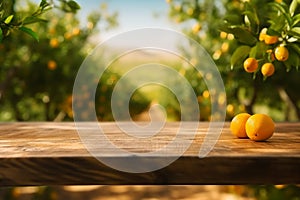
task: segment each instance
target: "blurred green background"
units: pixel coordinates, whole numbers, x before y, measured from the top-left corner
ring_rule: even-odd
[[[102,36],[122,25],[122,20],[118,16],[118,9],[114,10],[109,1],[99,4],[89,2],[89,7],[93,7],[83,20],[82,15],[78,15],[76,6],[72,5],[71,1],[48,1],[56,4],[34,19],[34,23],[26,25],[33,32],[19,31],[24,19],[38,9],[41,1],[1,0],[0,5],[1,36],[0,51],[0,121],[73,121],[72,102],[72,90],[77,71],[86,57],[95,48]],[[175,0],[161,1],[157,0],[167,8],[164,14],[153,11],[153,18],[154,22],[167,19],[171,26],[182,32],[201,44],[208,52],[217,65],[223,79],[227,94],[226,120],[231,120],[233,116],[241,112],[257,113],[257,112],[269,114],[276,121],[300,121],[300,95],[299,88],[300,82],[299,73],[295,67],[287,70],[283,67],[277,67],[274,75],[265,80],[259,73],[256,77],[245,72],[241,63],[237,63],[235,67],[231,70],[231,57],[233,53],[241,43],[234,35],[220,30],[226,16],[239,20],[235,16],[243,16],[247,1],[237,0]],[[131,115],[134,120],[149,120],[145,115],[153,103],[158,103],[164,107],[169,121],[180,120],[180,106],[175,96],[165,88],[157,85],[148,85],[137,90],[131,98],[130,105],[119,105],[129,107]],[[150,58],[138,55],[123,59],[116,60],[104,74],[99,81],[95,101],[95,108],[99,121],[113,121],[110,102],[111,94],[116,83],[128,68],[143,63],[151,62]],[[201,113],[200,120],[207,121],[211,118],[211,105],[210,94],[202,77],[192,67],[188,66],[180,59],[166,56],[161,58],[158,62],[171,67],[176,70],[189,81],[197,96]],[[298,186],[253,186],[251,194],[258,199],[300,199]],[[276,2],[271,0],[252,0],[251,4],[257,9],[260,19],[259,29],[269,26],[274,13],[270,11],[267,3]],[[190,50],[182,49],[183,55],[189,58],[190,64],[196,64],[197,58],[194,54],[189,54]],[[79,97],[84,101],[88,100],[90,96],[88,89]],[[142,14],[147,7],[136,7],[137,13]],[[290,5],[291,1],[276,1]],[[124,4],[131,1],[123,1],[119,4]],[[86,4],[80,4],[82,10]],[[90,114],[82,112],[82,116]],[[300,12],[298,7],[295,12]],[[8,17],[13,15],[12,20]]]
[[[25,33],[12,28],[3,39],[0,45],[0,102],[1,106],[0,121],[72,121],[72,87],[78,69],[85,58],[98,43],[101,36],[119,26],[118,11],[108,6],[110,2],[96,5],[94,10],[90,10],[85,19],[81,15],[61,9],[52,9],[38,17],[46,20],[26,25],[39,36],[39,43]],[[235,114],[242,112],[256,113],[261,112],[268,114],[276,121],[298,121],[300,116],[300,95],[298,88],[300,80],[296,68],[292,68],[288,72],[282,67],[277,67],[274,75],[266,80],[258,74],[254,80],[252,75],[245,72],[241,63],[231,69],[230,60],[234,51],[240,44],[232,34],[221,31],[220,27],[224,21],[224,17],[230,15],[242,16],[244,1],[186,1],[182,0],[162,2],[167,7],[166,14],[152,17],[155,22],[163,19],[162,15],[169,18],[169,24],[200,43],[208,52],[216,63],[221,74],[226,88],[227,99],[227,120],[231,119]],[[120,60],[113,63],[100,80],[95,100],[97,113],[99,121],[109,121],[113,120],[110,107],[110,98],[114,85],[124,72],[122,70],[136,65],[140,62],[147,62],[149,58],[137,55],[140,59],[132,58]],[[168,120],[180,120],[180,110],[177,100],[171,92],[164,92],[165,88],[154,86],[150,88],[137,90],[132,98],[129,106],[132,117],[147,111],[152,102],[158,103],[165,107]],[[183,60],[166,56],[157,62],[172,67],[189,80],[198,98],[201,113],[200,120],[210,120],[210,95],[203,79],[192,67],[187,67]],[[15,15],[10,23],[16,23],[33,12],[38,7],[38,3],[15,1],[2,1],[1,7],[5,12],[1,13],[3,21],[11,14]],[[197,59],[196,55],[191,55],[189,50],[181,49],[191,64],[196,64]],[[252,1],[253,4],[264,11],[269,8],[259,6],[273,1]],[[260,22],[260,27],[268,26],[268,20]],[[82,100],[90,98],[88,92],[82,95]],[[0,26],[5,30],[5,23]],[[130,6],[135,2],[128,1]]]

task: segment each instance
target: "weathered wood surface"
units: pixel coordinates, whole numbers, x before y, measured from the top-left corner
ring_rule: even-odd
[[[106,184],[110,185],[119,184],[219,184],[281,184],[300,183],[300,123],[277,123],[274,136],[266,142],[254,142],[247,139],[238,139],[231,135],[228,122],[226,123],[219,139],[211,152],[205,158],[199,158],[198,153],[206,133],[209,123],[205,122],[200,123],[196,138],[187,129],[186,134],[193,142],[186,153],[171,164],[159,170],[145,173],[126,173],[111,168],[105,165],[88,153],[80,139],[73,123],[37,123],[0,123],[0,186],[45,185],[65,185]],[[108,138],[119,147],[131,152],[153,152],[157,147],[168,143],[174,139],[179,123],[166,123],[165,129],[150,139],[136,138],[126,135],[113,123],[100,123]],[[114,150],[100,145],[99,150],[106,156],[121,162],[129,162],[132,157],[116,154]],[[152,158],[157,160],[164,159],[168,156],[163,154]],[[85,126],[89,128],[89,122]]]

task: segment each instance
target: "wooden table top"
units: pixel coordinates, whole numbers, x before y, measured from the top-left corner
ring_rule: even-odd
[[[180,126],[180,122],[168,122],[160,132],[151,137],[147,137],[151,131],[135,132],[140,137],[134,137],[123,133],[114,122],[103,122],[99,124],[108,140],[116,147],[129,153],[120,154],[105,141],[100,140],[95,146],[90,147],[92,151],[99,152],[103,157],[122,164],[133,162],[135,157],[133,154],[137,153],[154,162],[161,162],[173,156],[175,161],[158,170],[139,173],[130,173],[114,169],[100,161],[88,152],[79,135],[73,122],[56,123],[52,122],[15,122],[11,123],[0,123],[0,186],[51,185],[84,185],[88,184],[107,185],[137,184],[152,185],[166,184],[170,185],[195,184],[287,184],[300,183],[300,123],[276,123],[275,132],[272,138],[265,142],[255,142],[248,139],[238,139],[230,133],[228,121],[224,126],[221,134],[212,150],[207,156],[199,159],[199,151],[207,134],[209,122],[199,122],[196,134],[188,126],[194,127],[194,123],[186,122],[182,140],[192,142],[182,156],[179,152],[163,152],[159,154],[150,154],[170,144],[175,145],[179,144],[172,144]],[[98,134],[91,123],[82,122],[80,127],[87,130],[91,136],[91,141],[95,140],[93,136]]]

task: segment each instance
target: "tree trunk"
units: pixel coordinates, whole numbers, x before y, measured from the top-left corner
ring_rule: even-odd
[[[291,110],[295,110],[295,112],[297,116],[298,120],[300,120],[300,109],[297,105],[297,99],[292,96],[287,90],[281,87],[279,87],[278,90],[279,95],[284,102],[286,102],[288,109],[285,110],[287,111],[286,114],[285,119],[286,121],[290,121],[290,115],[289,117],[290,111]]]

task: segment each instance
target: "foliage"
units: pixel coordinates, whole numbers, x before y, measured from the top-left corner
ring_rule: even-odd
[[[12,31],[17,30],[23,31],[23,32],[28,34],[38,41],[39,39],[38,34],[31,29],[26,26],[36,23],[45,22],[48,20],[41,18],[42,15],[54,7],[58,8],[66,12],[70,12],[75,13],[80,7],[75,1],[71,0],[59,0],[60,5],[58,5],[53,1],[42,0],[37,8],[33,8],[34,12],[32,13],[27,13],[23,16],[19,16],[20,13],[16,13],[14,9],[15,0],[5,0],[0,3],[0,42],[2,42],[3,38],[7,37]]]
[[[299,199],[300,193],[300,187],[296,185],[263,185],[259,186],[251,186],[252,191],[253,190],[255,198],[258,200],[279,200],[283,199],[290,200],[295,200]]]
[[[238,47],[234,52],[231,58],[231,66],[233,67],[239,63],[243,62],[245,57],[252,57],[258,59],[261,65],[267,62],[274,62],[276,69],[285,66],[288,72],[293,67],[299,68],[300,62],[300,50],[299,46],[300,32],[300,11],[298,7],[298,0],[294,0],[289,4],[282,2],[271,2],[264,4],[260,4],[259,9],[252,1],[243,3],[243,8],[240,13],[230,13],[224,17],[225,21],[224,25],[220,29],[226,32],[233,34],[236,39],[239,43]],[[281,45],[284,46],[288,49],[289,57],[287,60],[282,62],[278,61],[274,61],[274,52],[276,47]]]
[[[73,1],[65,1],[61,0],[59,5],[54,4],[54,1],[41,1],[36,12],[31,15],[31,11],[36,9],[36,5],[30,2],[25,6],[19,6],[20,1],[14,2],[10,5],[12,9],[10,15],[4,19],[5,26],[0,28],[5,32],[5,37],[0,45],[0,101],[1,107],[0,120],[4,121],[14,120],[23,121],[27,120],[42,121],[56,120],[57,121],[73,119],[72,103],[72,93],[73,85],[78,69],[85,58],[95,46],[92,41],[94,37],[99,37],[99,31],[110,29],[117,25],[117,13],[109,13],[106,5],[102,4],[99,11],[89,14],[86,24],[81,24],[75,13],[79,6]],[[120,77],[118,73],[106,70],[98,83],[95,102],[91,102],[91,94],[89,91],[89,84],[95,84],[89,81],[82,85],[83,92],[79,98],[83,101],[83,106],[95,105],[96,114],[99,120],[113,120],[110,101],[113,88]],[[136,92],[130,102],[130,114],[135,115],[146,109],[149,103],[148,99],[142,96],[140,92]],[[89,119],[89,113],[82,111],[81,118]],[[18,21],[16,16],[27,16]],[[33,38],[25,36],[22,31],[32,36]],[[92,77],[95,71],[89,71]],[[96,67],[100,61],[95,61]],[[55,7],[60,9],[49,10]],[[7,8],[4,13],[8,13]],[[43,18],[39,17],[43,14]]]
[[[116,23],[116,13],[108,13],[107,9],[102,8],[100,12],[91,13],[87,20],[86,24],[81,24],[75,14],[58,10],[49,11],[43,15],[47,22],[43,23],[39,23],[27,24],[26,27],[34,32],[39,38],[39,42],[34,41],[31,37],[28,37],[18,30],[12,34],[6,35],[0,46],[0,101],[1,107],[0,120],[16,120],[20,121],[29,120],[63,120],[72,119],[72,96],[71,98],[73,84],[77,71],[84,59],[93,47],[93,44],[89,40],[98,32],[97,25],[100,22],[104,29],[114,26]],[[23,6],[16,11],[16,15],[30,16],[31,11],[37,8],[35,4],[30,3],[26,6]],[[14,7],[18,7],[18,1]],[[106,79],[99,82],[106,82]],[[105,93],[106,97],[110,94]],[[108,78],[113,74],[109,74]]]
[[[294,10],[293,15],[289,14],[292,19],[291,24],[293,28],[298,27],[298,7],[292,6],[289,0],[279,3],[273,1],[275,0],[254,0],[248,1],[236,0],[232,1],[228,0],[221,1],[201,0],[187,1],[189,0],[168,0],[170,18],[181,26],[185,34],[197,41],[207,50],[217,65],[221,74],[226,88],[227,100],[227,119],[231,119],[236,114],[242,112],[247,112],[251,114],[257,112],[267,112],[275,121],[282,120],[295,120],[300,118],[300,97],[297,86],[299,83],[298,74],[293,72],[295,64],[297,65],[296,50],[299,46],[297,33],[289,31],[286,24],[288,16],[283,15],[283,11],[279,11],[279,7],[286,5],[289,9],[284,13],[290,13],[290,10]],[[271,53],[268,49],[272,49],[284,42],[290,53],[289,60],[282,62],[275,60],[275,73],[266,80],[261,73],[255,73],[255,80],[252,74],[246,73],[243,67],[243,62],[250,54],[258,59],[260,68],[264,62],[269,61]],[[263,28],[268,28],[267,34],[271,36],[278,35],[278,39],[277,43],[268,45],[258,39]],[[197,57],[191,56],[190,61],[197,60]],[[279,17],[286,21],[278,23]],[[279,28],[274,26],[279,24],[284,25]],[[197,90],[204,91],[204,88],[196,88]],[[188,53],[190,49],[183,52]],[[287,73],[286,69],[291,69]],[[231,66],[234,66],[233,71]]]

